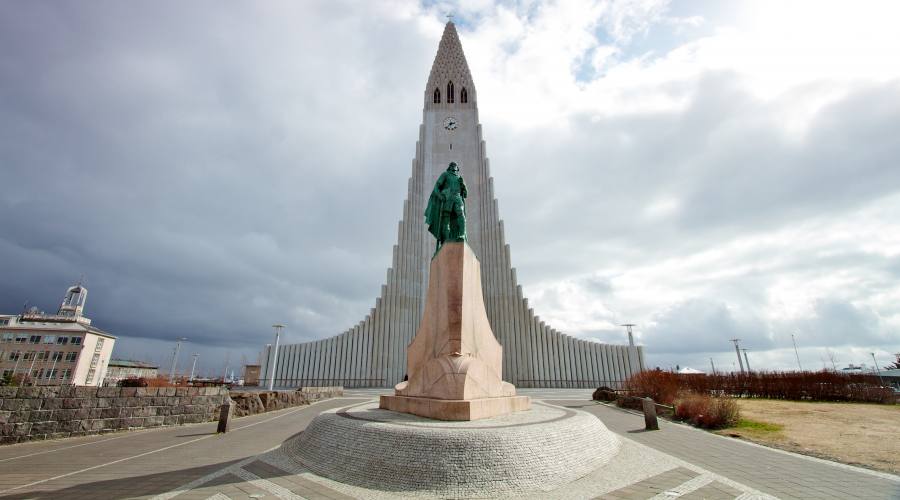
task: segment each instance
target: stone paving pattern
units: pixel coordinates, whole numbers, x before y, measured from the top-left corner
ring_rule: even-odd
[[[320,411],[364,402],[379,392],[348,391],[365,399],[344,398],[237,419],[230,434],[214,435],[215,423],[206,423],[52,441],[38,441],[0,447],[0,498],[157,498],[161,500],[173,498],[261,498],[371,498],[386,499],[402,495],[390,492],[366,494],[309,473],[273,449],[303,430]],[[596,498],[682,467],[699,475],[655,497],[660,498],[766,498],[851,498],[900,499],[900,477],[824,462],[705,433],[682,425],[661,422],[661,431],[642,432],[643,417],[590,402],[590,390],[522,391],[536,399],[560,400],[561,405],[575,406],[600,416],[608,428],[618,434],[623,444],[619,456],[605,467],[613,476],[589,475],[553,492],[524,496],[531,499],[558,498]]]

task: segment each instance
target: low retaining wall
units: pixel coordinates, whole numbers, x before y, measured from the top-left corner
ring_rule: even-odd
[[[320,400],[343,395],[343,387],[305,387],[297,391],[230,392],[223,387],[171,387],[165,388],[44,386],[40,387],[0,387],[0,444],[98,434],[116,431],[214,421],[219,418],[219,408],[230,396],[236,403],[234,416],[245,416],[314,402]]]
[[[238,417],[266,412],[300,405],[309,404],[316,401],[333,397],[339,397],[343,395],[343,386],[335,387],[304,387],[295,391],[231,391],[231,398],[237,403],[233,414]]]
[[[209,421],[218,419],[218,409],[228,397],[228,389],[217,387],[170,387],[166,388],[45,386],[41,387],[0,387],[0,444],[12,443],[38,439],[51,439],[95,434],[114,431]]]

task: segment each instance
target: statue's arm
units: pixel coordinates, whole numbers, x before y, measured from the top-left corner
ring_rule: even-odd
[[[460,190],[462,198],[467,198],[467,188],[464,181],[462,177],[460,177]]]

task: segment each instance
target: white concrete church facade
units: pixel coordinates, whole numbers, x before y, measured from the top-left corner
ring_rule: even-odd
[[[420,128],[411,174],[391,266],[374,307],[362,321],[341,334],[322,340],[279,347],[274,376],[276,386],[341,385],[348,387],[389,387],[405,379],[406,347],[413,340],[424,307],[430,261],[436,246],[424,223],[424,212],[433,184],[451,161],[457,162],[468,189],[466,204],[468,243],[481,263],[484,299],[491,326],[503,349],[503,379],[519,387],[579,387],[618,386],[632,374],[644,369],[643,352],[641,346],[613,345],[578,339],[555,330],[534,314],[517,281],[498,208],[478,114],[476,90],[453,22],[446,25],[425,90],[424,119]],[[268,384],[274,359],[271,346],[262,353],[261,383]]]

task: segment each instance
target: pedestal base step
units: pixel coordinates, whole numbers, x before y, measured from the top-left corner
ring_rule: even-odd
[[[494,417],[530,409],[531,405],[530,398],[526,396],[513,396],[467,400],[448,400],[414,397],[381,395],[379,408],[399,412],[412,414],[433,419],[451,421],[468,421]]]

